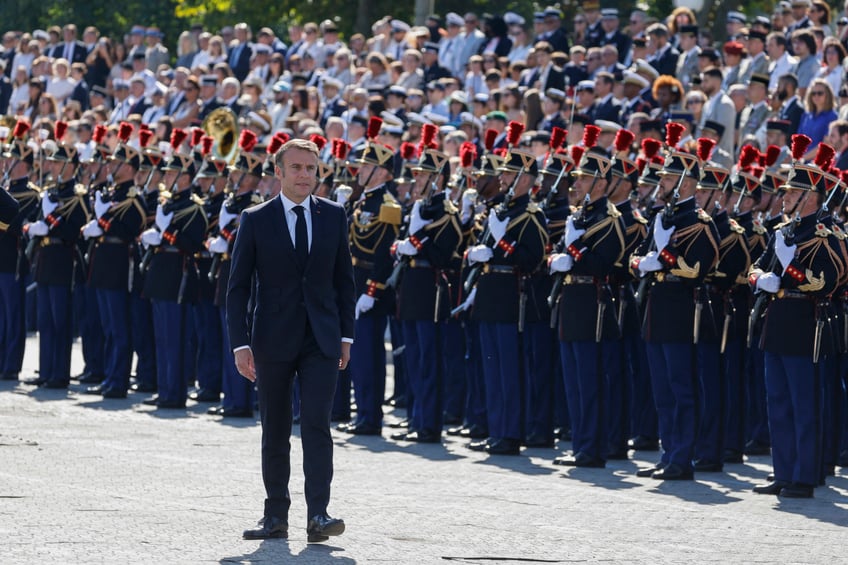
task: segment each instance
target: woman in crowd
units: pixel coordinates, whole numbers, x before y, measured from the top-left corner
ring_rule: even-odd
[[[507,116],[508,120],[512,121],[513,120],[523,122],[525,118],[524,113],[521,108],[521,103],[522,99],[520,91],[517,86],[511,86],[503,89],[500,101],[500,110],[504,112]]]
[[[34,59],[41,54],[41,50],[39,42],[33,39],[29,33],[24,33],[21,37],[18,51],[14,56],[12,62],[12,68],[17,69],[20,65],[29,70]]]
[[[14,115],[19,113],[26,108],[30,93],[30,88],[27,68],[22,66],[15,67],[12,84],[13,88],[10,98],[8,114]]]
[[[187,79],[183,88],[184,96],[182,101],[172,116],[174,126],[181,128],[186,128],[197,120],[200,110],[201,104],[199,100],[199,84],[196,78],[192,76]]]
[[[660,117],[673,110],[677,110],[681,109],[683,90],[682,84],[674,77],[667,75],[661,75],[654,83],[652,89],[652,93],[659,106],[652,111],[652,118]]]
[[[813,27],[820,27],[827,38],[833,34],[830,26],[831,22],[831,9],[827,2],[820,0],[814,0],[809,9],[808,14],[813,26]]]
[[[678,47],[678,39],[677,34],[681,27],[685,25],[697,25],[696,17],[693,11],[689,8],[681,6],[674,9],[668,18],[667,22],[669,33],[669,41],[674,47]]]
[[[684,105],[686,110],[692,113],[693,117],[693,123],[697,124],[700,122],[704,106],[706,102],[706,97],[703,92],[696,90],[692,90],[686,94]]]
[[[69,64],[67,60],[60,58],[53,63],[53,75],[48,83],[47,92],[53,96],[59,107],[63,106],[65,102],[72,94],[76,83],[69,75]]]
[[[86,81],[90,87],[99,86],[105,88],[115,61],[115,52],[111,40],[107,37],[100,37],[92,50],[88,55],[85,62],[88,68],[86,75]]]
[[[34,109],[34,114],[31,114],[31,118],[34,122],[39,119],[45,119],[54,121],[59,117],[58,106],[54,97],[48,93],[44,93],[39,96],[37,108]]]
[[[798,133],[809,136],[812,140],[806,158],[813,158],[818,145],[827,134],[830,123],[838,118],[835,109],[835,95],[828,81],[821,78],[815,78],[808,88],[804,102],[806,112],[802,115],[798,130]]]
[[[363,76],[358,85],[368,90],[381,90],[386,88],[390,83],[390,76],[388,72],[388,64],[384,55],[377,52],[371,52],[367,58],[367,65],[368,69]]]
[[[496,57],[508,55],[512,48],[512,41],[508,36],[508,29],[503,17],[496,15],[485,19],[483,25],[483,29],[486,39],[481,45],[478,53],[484,56],[484,64],[486,55],[493,55]]]
[[[528,32],[522,25],[518,30],[513,39],[513,44],[508,56],[509,62],[514,63],[520,61],[526,61],[528,53],[531,48],[531,44]]]
[[[829,83],[833,92],[838,93],[842,85],[845,71],[843,66],[843,62],[848,54],[844,46],[834,37],[827,37],[823,44],[823,65],[816,78],[823,78]]]
[[[127,59],[127,53],[125,45],[121,41],[117,41],[112,44],[111,57],[111,63],[108,82],[110,83],[116,79],[121,79],[123,72],[122,63]]]

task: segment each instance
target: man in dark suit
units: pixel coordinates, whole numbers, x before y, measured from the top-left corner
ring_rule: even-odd
[[[612,90],[615,83],[615,78],[609,73],[605,72],[601,72],[596,75],[594,91],[597,99],[593,116],[595,120],[605,120],[613,122],[617,122],[621,109],[620,105],[613,96]]]
[[[790,132],[797,132],[803,114],[805,110],[803,105],[797,94],[798,86],[798,79],[796,75],[789,73],[779,77],[777,92],[773,94],[781,104],[778,111],[778,118],[782,120],[786,120],[790,122]]]
[[[86,47],[81,41],[77,40],[77,27],[73,24],[66,24],[63,29],[64,42],[58,44],[51,50],[50,55],[53,59],[64,58],[70,63],[84,63],[87,56],[87,51]]]
[[[835,167],[842,170],[848,169],[848,121],[842,120],[837,120],[830,123],[828,133],[824,141],[832,146],[837,152],[834,159]]]
[[[266,494],[264,517],[257,528],[243,532],[246,539],[287,538],[288,528],[290,460],[289,456],[292,419],[292,382],[296,373],[300,379],[301,431],[304,454],[305,490],[309,519],[307,529],[309,542],[323,541],[345,531],[344,521],[327,516],[332,476],[332,442],[329,425],[338,371],[346,368],[354,335],[355,289],[346,215],[342,206],[310,195],[317,182],[318,148],[313,142],[292,139],[275,156],[276,173],[282,183],[281,196],[243,212],[233,251],[227,299],[228,332],[239,372],[251,381],[257,381],[262,429],[262,468]],[[248,324],[249,302],[255,288],[256,303],[252,324]]]
[[[249,42],[250,30],[249,26],[245,23],[238,23],[234,29],[235,35],[238,43],[234,46],[230,47],[228,63],[232,70],[235,77],[241,82],[246,78],[250,70],[250,63],[253,52],[252,47]]]
[[[669,33],[668,28],[663,24],[657,23],[651,25],[647,31],[650,43],[655,46],[655,53],[647,60],[657,71],[661,75],[665,75],[674,76],[680,54],[678,50],[669,43]]]

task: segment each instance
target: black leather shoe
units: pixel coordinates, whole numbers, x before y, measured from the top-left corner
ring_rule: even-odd
[[[589,468],[605,468],[605,461],[602,459],[593,457],[587,454],[581,452],[570,458],[562,458],[561,461],[555,464],[566,466]]]
[[[347,422],[342,422],[338,424],[335,428],[337,431],[346,432],[347,432],[349,428],[355,426],[354,422],[349,421]]]
[[[694,480],[694,474],[692,470],[686,470],[675,464],[671,464],[663,469],[655,471],[651,476],[653,478],[659,480]]]
[[[189,394],[189,399],[199,402],[219,402],[221,394],[207,389],[199,389]]]
[[[606,460],[628,460],[628,451],[625,449],[620,449],[618,450],[610,450],[606,457]]]
[[[317,515],[310,519],[307,526],[308,542],[313,543],[326,541],[331,536],[338,536],[344,533],[345,529],[344,521],[340,519],[335,519],[325,515]]]
[[[770,445],[764,445],[753,440],[747,442],[744,449],[744,455],[770,455]]]
[[[68,389],[69,383],[65,381],[52,380],[48,380],[41,384],[40,387],[46,389]]]
[[[713,462],[700,460],[694,462],[693,467],[693,472],[719,472],[723,471],[723,463],[717,462]]]
[[[657,451],[659,448],[659,443],[657,439],[640,435],[628,440],[628,448],[637,451]]]
[[[553,459],[552,463],[555,465],[564,466],[568,466],[569,461],[573,460],[573,456],[566,453]]]
[[[135,383],[131,385],[130,390],[134,392],[141,393],[156,393],[157,389],[156,385],[149,384],[143,383]]]
[[[155,406],[159,409],[185,409],[185,402],[169,402],[158,400]]]
[[[80,376],[79,380],[80,384],[95,384],[103,382],[105,379],[105,375],[99,374],[95,374],[87,373]]]
[[[814,498],[814,487],[810,485],[806,485],[798,483],[791,483],[788,485],[784,486],[782,490],[777,495],[783,498]]]
[[[663,468],[656,464],[655,466],[643,469],[638,470],[635,475],[640,478],[650,478],[654,473],[659,471]]]
[[[218,411],[217,415],[227,418],[253,418],[254,414],[252,410],[248,409],[231,409],[229,410],[222,408]]]
[[[282,519],[273,517],[266,517],[259,521],[258,528],[245,530],[243,533],[243,539],[252,539],[287,538],[288,530],[288,525],[286,521]]]
[[[408,419],[404,419],[397,422],[393,422],[386,425],[390,428],[397,429],[408,429],[409,427],[409,421]]]
[[[736,464],[743,463],[744,461],[743,453],[737,450],[733,449],[725,449],[723,456],[723,462],[729,464]]]
[[[555,440],[551,437],[547,437],[539,435],[532,435],[527,437],[523,443],[526,447],[531,448],[553,448],[555,445]]]
[[[209,415],[220,415],[223,410],[223,406],[214,406],[209,408],[208,408],[206,413]]]
[[[23,384],[35,386],[40,386],[46,382],[47,382],[47,379],[39,376],[34,378],[23,380]]]
[[[400,395],[390,399],[387,403],[389,405],[396,408],[407,408],[407,400],[405,395]]]
[[[485,439],[489,437],[488,430],[480,426],[476,425],[471,426],[466,428],[461,431],[460,435],[467,438],[472,439]]]
[[[483,440],[473,441],[466,446],[471,450],[480,452],[485,451],[488,446],[493,440],[488,438]]]
[[[0,380],[7,381],[18,381],[19,379],[19,373],[15,372],[10,372],[8,373],[4,373],[0,376]]]
[[[406,437],[412,432],[404,431],[397,431],[399,432],[394,432],[389,435],[390,439],[398,441],[406,441]]]
[[[102,385],[94,385],[85,388],[82,392],[88,395],[102,395],[104,388]]]
[[[381,435],[381,427],[365,424],[357,424],[346,428],[346,432],[354,435],[377,436]]]
[[[771,482],[753,487],[753,492],[758,494],[775,495],[780,494],[781,490],[785,487],[789,485],[789,483],[785,481],[771,481]]]
[[[122,399],[127,398],[127,392],[116,388],[108,388],[102,390],[102,397],[105,399]]]
[[[518,440],[502,438],[488,445],[485,450],[489,455],[520,455],[520,441]]]
[[[450,436],[461,436],[463,431],[463,430],[468,429],[463,426],[459,425],[460,426],[451,427],[446,430],[446,434]]]
[[[428,443],[435,444],[441,442],[441,436],[437,433],[425,431],[414,431],[406,434],[404,440],[406,441],[418,443]]]
[[[142,401],[142,405],[157,406],[158,404],[159,399],[158,395],[155,395]]]

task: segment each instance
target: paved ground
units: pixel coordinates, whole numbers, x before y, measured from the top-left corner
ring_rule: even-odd
[[[299,443],[294,442],[290,540],[242,541],[239,533],[260,518],[263,497],[259,461],[259,426],[249,421],[218,422],[204,414],[205,406],[192,405],[185,411],[158,412],[139,403],[141,399],[103,400],[70,392],[37,390],[13,383],[0,383],[0,563],[323,563],[490,563],[494,562],[845,563],[848,558],[848,470],[828,481],[813,500],[787,501],[752,494],[749,489],[767,474],[769,459],[760,457],[741,465],[731,465],[725,474],[702,476],[695,482],[662,484],[634,477],[633,471],[650,459],[612,463],[606,470],[562,470],[549,464],[556,451],[536,449],[514,458],[479,456],[452,439],[444,445],[408,446],[377,438],[336,438],[336,474],[331,514],[345,518],[349,531],[328,545],[306,545]],[[35,368],[36,339],[29,339],[25,374]],[[74,369],[81,366],[76,347]]]

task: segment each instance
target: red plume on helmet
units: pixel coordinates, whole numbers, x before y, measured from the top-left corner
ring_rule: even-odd
[[[372,116],[369,121],[367,131],[367,138],[372,140],[376,138],[379,134],[383,121],[380,117]]]
[[[494,154],[501,157],[505,157],[507,153],[508,152],[506,148],[502,147],[501,148],[497,148],[493,150],[493,154]]]
[[[685,128],[682,124],[675,122],[670,122],[666,124],[666,145],[670,148],[675,148],[681,139]]]
[[[640,175],[642,174],[647,163],[646,159],[642,157],[638,157],[636,160],[636,165]]]
[[[205,134],[204,130],[198,127],[196,127],[191,130],[191,135],[190,146],[193,148],[197,146],[201,141],[201,140]]]
[[[476,147],[473,143],[469,142],[464,142],[460,147],[460,166],[463,168],[471,168],[476,157]]]
[[[848,169],[840,171],[840,177],[843,183],[848,184]]]
[[[139,130],[142,131],[146,130],[150,130],[150,128],[148,124],[142,123],[140,124],[139,125]]]
[[[188,133],[184,129],[176,128],[171,131],[170,143],[175,152],[177,152],[182,144],[188,136]]]
[[[751,175],[752,175],[757,178],[759,178],[763,175],[764,171],[763,167],[758,165],[754,165],[752,166],[751,166],[749,171]]]
[[[408,142],[402,142],[400,148],[400,153],[402,159],[407,161],[412,160],[416,157],[416,152],[417,152],[415,144]]]
[[[15,138],[23,138],[31,128],[30,123],[23,120],[18,120],[13,130],[12,135]],[[105,126],[99,125],[103,130],[103,135],[105,135],[106,130]],[[96,143],[100,143],[97,140]]]
[[[647,138],[642,140],[642,150],[647,160],[649,160],[656,156],[659,152],[661,148],[661,142],[657,140],[651,138]]]
[[[812,142],[811,138],[802,134],[794,134],[791,138],[791,152],[794,160],[800,160],[806,152],[808,147]]]
[[[433,143],[438,132],[438,128],[433,124],[424,124],[422,127],[422,134],[419,146],[422,150],[425,149],[430,148]]]
[[[123,121],[119,123],[118,134],[118,138],[121,142],[126,144],[129,140],[133,131],[133,125],[127,122]]]
[[[554,127],[552,131],[549,144],[552,151],[554,152],[561,147],[567,136],[567,132],[565,129],[558,127]]]
[[[54,135],[56,140],[60,141],[63,139],[68,128],[68,123],[64,121],[56,121],[54,127]]]
[[[825,171],[829,170],[836,152],[833,147],[825,143],[820,143],[818,147],[814,162],[820,168]]]
[[[210,136],[205,135],[200,138],[201,153],[205,158],[211,154],[214,143],[214,138]]]
[[[320,152],[326,146],[327,140],[326,138],[318,134],[311,134],[310,137],[310,141],[314,143],[317,147]]]
[[[579,164],[586,149],[585,147],[577,145],[573,145],[571,148],[571,157],[576,167]]]
[[[583,146],[588,149],[594,147],[596,144],[601,131],[600,127],[593,125],[587,125],[584,127],[583,138]]]
[[[155,133],[148,129],[146,130],[139,130],[139,143],[142,148],[144,148],[148,146]]]
[[[700,161],[704,162],[709,161],[713,150],[716,145],[716,141],[711,139],[702,137],[697,139],[697,156]]]
[[[335,157],[340,160],[345,160],[347,157],[352,146],[347,142],[341,139],[338,147],[338,151]]]
[[[759,154],[758,150],[751,145],[747,144],[741,148],[738,164],[738,170],[744,170],[751,166],[758,158]]]
[[[101,144],[106,135],[107,131],[106,126],[101,124],[97,124],[94,128],[92,135],[92,140],[97,144]]]
[[[507,128],[507,142],[510,147],[516,146],[519,142],[521,137],[525,129],[525,125],[523,123],[513,120],[508,123]]]
[[[614,142],[615,147],[617,152],[621,152],[629,150],[633,141],[635,138],[635,134],[627,129],[620,129],[616,134]]]
[[[256,135],[253,131],[245,129],[241,131],[239,138],[239,146],[242,152],[246,153],[250,153],[253,149],[256,144],[258,139]]]
[[[277,136],[273,136],[269,142],[266,148],[266,153],[270,155],[275,155],[284,144],[283,139]],[[335,139],[333,141],[334,143],[339,140]]]
[[[775,145],[769,145],[766,150],[765,167],[772,167],[776,162],[781,152],[781,148]]]
[[[498,136],[498,132],[493,129],[487,129],[484,135],[484,146],[486,150],[490,152],[493,150],[495,141]]]
[[[275,133],[273,137],[278,138],[282,141],[283,145],[284,144],[290,140],[290,135],[284,132],[280,131],[276,133]]]

